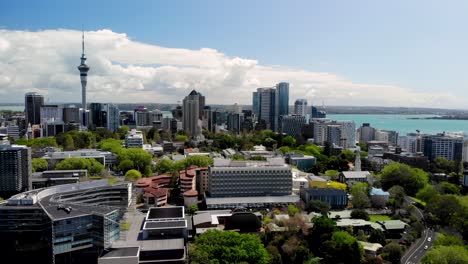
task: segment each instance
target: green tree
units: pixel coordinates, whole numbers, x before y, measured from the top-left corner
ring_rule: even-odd
[[[185,135],[176,135],[175,137],[175,141],[177,141],[186,142],[188,139],[189,138]]]
[[[428,184],[425,185],[425,186],[416,193],[416,198],[417,198],[427,203],[434,195],[438,195],[439,193],[437,189],[432,185]]]
[[[330,239],[333,233],[336,229],[336,222],[326,216],[322,216],[320,217],[316,217],[312,219],[313,227],[307,238],[310,247],[314,252],[315,255],[319,256],[320,250],[320,246],[326,241]]]
[[[121,126],[115,131],[117,132],[115,132],[119,140],[120,139],[124,139],[126,134],[130,131],[130,128],[129,127],[124,125],[125,126]]]
[[[464,223],[464,217],[463,212],[466,212],[466,207],[465,209],[455,195],[437,195],[432,198],[427,204],[426,208],[426,212],[430,213],[433,217],[433,221],[440,224],[450,226],[455,226],[460,223]]]
[[[352,200],[353,208],[365,208],[370,207],[370,200],[368,196],[369,191],[369,187],[367,183],[357,183],[350,188],[350,193],[352,196]]]
[[[144,171],[144,175],[145,177],[149,177],[152,176],[153,172],[152,173],[152,169],[150,165],[149,165],[145,167]]]
[[[354,263],[359,264],[363,258],[364,254],[364,250],[355,237],[344,231],[337,231],[333,233],[331,240],[325,242],[322,247],[324,258],[324,263]]]
[[[445,182],[441,182],[439,185],[441,189],[442,193],[447,194],[451,194],[460,195],[460,188],[456,185],[451,183]]]
[[[296,139],[295,139],[291,136],[287,135],[289,136],[284,137],[282,140],[283,146],[294,147],[296,143]]]
[[[119,161],[125,160],[126,159],[131,160],[134,164],[134,169],[136,169],[140,171],[140,172],[144,172],[144,170],[146,166],[150,166],[152,161],[152,155],[140,148],[131,148],[127,149],[123,149],[118,153],[118,157]]]
[[[294,205],[290,204],[287,209],[288,209],[288,214],[291,216],[293,216],[300,212],[300,209]]]
[[[93,175],[99,174],[102,170],[104,167],[102,164],[93,158],[68,158],[64,160],[63,160],[56,165],[55,169],[60,170],[76,170],[80,169],[84,170],[88,170],[88,174]]]
[[[73,137],[69,134],[65,134],[67,135],[64,135],[63,144],[63,146],[62,144],[64,150],[69,151],[75,150],[75,146]]]
[[[372,229],[372,230],[368,239],[369,242],[374,243],[378,243],[382,245],[383,246],[385,246],[386,242],[385,237],[385,235],[382,230],[378,229]]]
[[[388,191],[390,194],[390,203],[393,204],[394,209],[402,207],[404,203],[406,195],[404,190],[403,187],[396,185],[395,185],[388,190]]]
[[[446,158],[442,157],[437,157],[432,161],[430,166],[431,172],[436,173],[442,173],[449,174],[452,172],[457,172],[456,163],[453,161],[447,160]]]
[[[438,246],[428,251],[421,261],[422,264],[464,264],[468,263],[468,251],[465,247],[461,246]]]
[[[317,212],[322,214],[323,215],[328,215],[328,213],[330,210],[330,206],[328,203],[318,200],[310,200],[306,206],[307,213],[308,212]]]
[[[385,260],[389,261],[394,264],[399,264],[402,256],[403,255],[403,251],[402,246],[396,243],[392,242],[384,246],[382,256]]]
[[[125,179],[128,181],[135,181],[141,178],[142,176],[142,174],[137,170],[134,169],[127,171],[125,175]]]
[[[339,176],[340,172],[337,170],[326,170],[324,174],[327,176],[330,176],[332,180],[337,180]]]
[[[121,140],[114,139],[110,138],[111,139],[105,139],[99,142],[98,144],[98,148],[105,151],[109,151],[115,154],[118,154],[123,148],[122,143],[123,145],[123,141]]]
[[[176,171],[174,162],[172,160],[165,158],[163,158],[158,161],[155,166],[155,172],[162,174],[163,173],[175,173]]]
[[[39,158],[33,158],[32,161],[32,172],[40,172],[44,171],[48,169],[48,163],[45,159]]]
[[[407,194],[411,196],[415,195],[419,189],[423,188],[428,182],[429,178],[428,174],[421,169],[413,168],[405,164],[397,163],[392,163],[384,167],[380,174],[382,188],[386,190],[390,189],[393,185],[398,185],[402,186]]]
[[[198,206],[194,204],[195,205],[191,205],[187,208],[189,209],[187,210],[190,215],[192,215],[199,210]]]
[[[118,169],[123,172],[125,173],[129,170],[130,170],[134,168],[134,162],[128,159],[124,159],[119,162]]]
[[[193,246],[189,252],[189,260],[193,263],[254,263],[265,264],[269,263],[269,258],[268,253],[258,236],[253,234],[241,234],[231,231],[210,230],[195,238]]]
[[[453,235],[449,235],[441,233],[440,232],[437,236],[437,238],[434,243],[436,247],[437,246],[464,246],[464,243],[462,239],[458,237]]]
[[[361,209],[356,209],[351,212],[351,218],[354,219],[362,219],[368,221],[370,220],[369,214],[365,210]]]

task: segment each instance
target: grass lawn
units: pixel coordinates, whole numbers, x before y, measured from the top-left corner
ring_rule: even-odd
[[[423,201],[414,197],[410,197],[411,199],[415,201],[415,202],[420,204],[424,206],[426,206],[426,202]]]
[[[391,220],[391,218],[389,216],[385,215],[369,215],[371,223],[372,222],[382,221]]]

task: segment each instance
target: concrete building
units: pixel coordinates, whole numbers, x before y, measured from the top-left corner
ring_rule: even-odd
[[[424,156],[423,153],[418,152],[420,153],[401,152],[401,148],[397,148],[395,153],[390,152],[386,152],[383,154],[383,158],[391,160],[397,162],[406,164],[413,167],[419,168],[424,170],[428,170],[429,168],[429,161],[428,157]]]
[[[283,158],[272,158],[266,162],[244,161],[234,161],[223,159],[215,159],[214,165],[209,167],[208,192],[210,198],[207,198],[207,205],[210,204],[215,208],[218,206],[226,205],[226,203],[235,204],[241,204],[239,199],[243,197],[247,204],[258,206],[270,203],[288,203],[291,199],[293,200],[297,197],[291,197],[292,189],[292,175],[291,168],[285,164]],[[222,199],[231,197],[236,199]]]
[[[44,97],[41,95],[34,92],[30,92],[32,93],[26,93],[25,96],[25,108],[26,120],[26,124],[34,125],[38,125],[41,124],[41,108],[44,104]]]
[[[297,115],[303,116],[305,117],[307,113],[307,99],[297,99],[294,104],[294,114]]]
[[[326,141],[331,144],[334,145],[338,146],[342,146],[342,142],[341,142],[343,137],[342,134],[342,130],[340,125],[328,125],[327,128],[327,134]]]
[[[358,128],[359,142],[366,142],[370,141],[375,140],[375,128],[371,127],[369,123],[363,123],[361,127]]]
[[[318,108],[314,106],[311,106],[311,118],[314,119],[326,118],[326,112],[322,110],[323,111],[318,110]]]
[[[442,133],[443,134],[432,135],[423,137],[424,147],[424,155],[428,157],[431,161],[438,157],[443,157],[449,160],[462,160],[463,144],[463,137],[459,136]]]
[[[339,181],[348,185],[349,186],[351,186],[359,182],[370,182],[372,177],[369,171],[341,171],[339,175]]]
[[[221,159],[215,159],[214,165],[209,167],[209,181],[208,190],[211,197],[231,197],[254,196],[263,196],[267,195],[274,196],[290,195],[292,188],[292,175],[291,168],[280,158],[273,158],[266,162],[236,161]]]
[[[111,243],[121,237],[120,229],[122,213],[130,204],[132,200],[131,193],[131,183],[118,183],[111,185],[106,179],[75,184],[62,185],[18,194],[8,199],[6,203],[0,204],[0,244],[4,258],[20,263],[95,263],[101,251],[106,248],[110,247]]]
[[[147,215],[132,215],[128,214],[128,220],[130,224],[130,228],[125,236],[113,242],[111,247],[103,251],[97,263],[102,264],[126,263],[125,264],[162,263],[186,263],[187,251],[186,243],[188,235],[188,224],[183,207],[155,207],[149,209]]]
[[[142,131],[136,130],[137,129],[132,129],[126,134],[125,139],[125,147],[128,148],[142,148],[143,146],[144,141],[143,140],[143,136]]]
[[[1,196],[6,197],[32,189],[31,176],[32,171],[31,158],[31,149],[25,146],[15,145],[11,145],[6,139],[7,135],[3,134],[0,137],[0,192]]]
[[[242,125],[244,121],[244,117],[243,113],[236,113],[232,112],[227,115],[227,130],[236,134],[238,134],[242,132]]]
[[[203,115],[204,103],[205,98],[201,94],[194,90],[192,90],[190,94],[184,98],[183,103],[182,109],[183,115],[183,123],[182,121],[184,131],[192,138],[197,139],[201,136],[201,121],[200,117],[204,116]]]

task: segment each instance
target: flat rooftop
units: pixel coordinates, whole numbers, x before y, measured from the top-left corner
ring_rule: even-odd
[[[147,214],[147,220],[154,220],[172,218],[183,218],[184,216],[184,208],[179,206],[180,207],[166,207],[150,208]]]
[[[186,220],[179,220],[177,221],[166,221],[162,222],[158,221],[152,222],[154,221],[147,222],[144,224],[144,228],[142,228],[146,230],[149,229],[157,229],[176,228],[186,228],[187,226]]]
[[[139,253],[139,247],[128,247],[124,248],[112,248],[107,250],[101,257],[102,258],[112,258],[131,257],[138,257]]]

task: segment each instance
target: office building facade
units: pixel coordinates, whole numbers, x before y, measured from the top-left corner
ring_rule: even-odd
[[[31,149],[25,146],[14,145],[10,145],[8,141],[3,139],[7,135],[0,135],[1,140],[0,141],[0,192],[3,197],[8,197],[11,195],[31,189],[31,175],[32,171],[31,158]]]
[[[211,197],[238,197],[261,196],[282,196],[291,195],[292,191],[292,174],[290,166],[284,163],[283,158],[273,158],[265,162],[255,162],[245,161],[239,162],[222,159],[215,159],[214,165],[209,167],[208,191]]]
[[[459,136],[451,135],[443,133],[444,134],[431,135],[423,137],[424,155],[428,157],[431,161],[438,157],[442,157],[452,161],[462,161],[463,143],[463,137]]]
[[[183,115],[182,113],[183,123],[182,121],[183,128],[186,134],[193,138],[197,138],[201,136],[201,125],[200,118],[203,114],[199,111],[203,111],[204,105],[205,98],[199,93],[197,91],[193,90],[189,95],[184,98],[183,103],[182,109]],[[203,108],[200,108],[202,104]]]
[[[120,237],[120,220],[124,210],[131,204],[131,183],[117,183],[112,185],[106,180],[95,181],[57,186],[45,189],[35,190],[13,196],[0,206],[0,234],[2,238],[0,245],[4,252],[3,257],[21,263],[95,263],[101,251],[111,246],[111,243]]]
[[[298,137],[301,135],[302,129],[306,122],[306,120],[305,116],[299,115],[285,115],[280,117],[280,132],[293,137]]]
[[[307,112],[307,100],[305,99],[297,99],[294,104],[294,114],[304,116],[306,116]]]
[[[44,104],[44,97],[41,95],[34,92],[30,92],[32,93],[26,93],[25,98],[25,106],[26,124],[35,125],[40,125],[41,123],[41,108]]]

